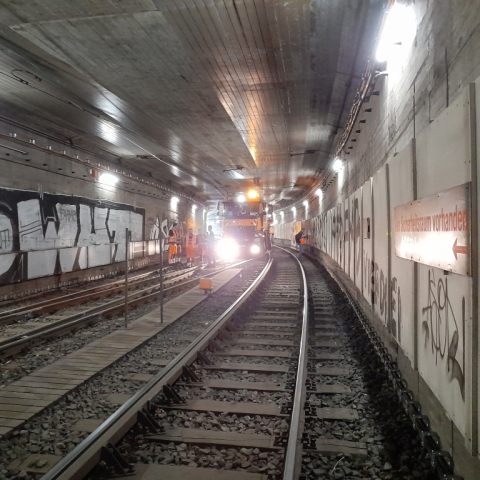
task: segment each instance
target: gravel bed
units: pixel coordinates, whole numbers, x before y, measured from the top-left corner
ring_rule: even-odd
[[[225,371],[217,371],[209,370],[204,372],[205,378],[214,379],[220,379],[238,381],[259,382],[263,382],[286,383],[294,380],[295,376],[287,373],[283,374],[265,374],[257,372],[253,373],[246,371],[239,371],[235,372]]]
[[[53,290],[46,291],[39,294],[35,294],[15,299],[14,304],[12,300],[0,301],[0,314],[9,310],[22,306],[31,305],[41,301],[53,299],[69,294],[78,292],[81,293],[83,289],[88,288],[97,287],[110,284],[113,282],[119,281],[124,278],[124,274],[111,273],[101,279],[86,281],[73,285],[63,287]],[[144,274],[158,270],[159,266],[158,264],[152,264],[147,266],[136,269],[130,272],[130,275],[139,275]],[[178,267],[174,266],[170,267],[164,268],[164,273],[170,273],[176,271]]]
[[[235,344],[233,340],[231,344],[227,344],[220,342],[217,343],[223,348],[228,349],[232,348],[238,350],[262,350],[269,351],[290,352],[298,352],[298,346],[286,346],[264,345],[255,345],[239,344]],[[221,353],[220,351],[217,353]]]
[[[322,384],[342,384],[351,388],[352,394],[324,395],[307,392],[308,401],[317,406],[333,408],[343,407],[358,410],[359,419],[351,422],[333,421],[322,421],[318,419],[307,419],[304,432],[326,438],[360,442],[366,445],[367,457],[359,457],[340,454],[332,456],[321,455],[317,452],[303,452],[303,472],[308,480],[319,479],[360,479],[385,480],[396,479],[409,480],[414,479],[433,480],[434,476],[429,472],[428,463],[424,461],[419,439],[405,414],[378,358],[371,349],[369,341],[349,304],[338,286],[322,267],[317,269],[311,262],[303,260],[309,279],[335,296],[335,305],[332,301],[333,318],[343,321],[343,327],[336,329],[339,333],[339,338],[346,340],[344,348],[336,349],[312,349],[312,352],[339,353],[346,357],[341,361],[318,362],[316,366],[345,366],[353,372],[348,376],[309,376],[313,381]],[[320,292],[322,288],[316,287],[315,291]]]
[[[32,453],[64,455],[70,451],[89,434],[72,430],[79,419],[106,419],[117,410],[118,406],[108,402],[105,396],[115,393],[134,395],[144,383],[125,380],[126,375],[137,373],[158,373],[162,367],[152,365],[150,361],[161,357],[174,358],[175,354],[167,352],[170,347],[178,345],[177,337],[194,326],[198,327],[217,318],[232,302],[237,296],[230,293],[245,286],[246,279],[256,276],[266,262],[262,258],[243,269],[242,276],[238,275],[218,291],[211,295],[176,322],[170,325],[149,341],[68,394],[52,406],[47,408],[27,423],[15,430],[10,438],[0,438],[0,480],[34,479],[39,480],[42,475],[28,475],[24,472],[7,471],[7,466],[13,461]],[[107,334],[123,325],[123,316],[89,328],[85,340],[77,334],[74,338],[60,339],[49,344],[49,355],[38,354],[39,348],[34,349],[24,357],[25,367],[23,375],[10,371],[11,377],[5,380],[15,380],[31,371],[53,362],[90,342]],[[154,309],[156,305],[150,304],[132,311],[137,318]]]
[[[186,400],[191,399],[206,399],[220,401],[253,403],[272,404],[281,405],[290,402],[292,396],[291,392],[268,392],[249,390],[222,390],[205,387],[183,387],[179,392],[181,397]],[[192,428],[197,428],[197,427],[190,425],[185,426]]]
[[[288,358],[276,357],[268,357],[246,356],[216,356],[210,358],[214,363],[218,363],[222,362],[227,363],[242,363],[255,364],[278,365],[286,365],[292,362],[292,360]]]
[[[114,317],[97,322],[91,326],[87,326],[75,332],[65,336],[50,340],[46,343],[33,347],[25,355],[17,355],[14,360],[10,359],[6,359],[0,368],[4,365],[3,372],[0,376],[0,388],[1,388],[28,375],[37,369],[42,368],[55,362],[67,355],[82,348],[90,343],[95,341],[119,329],[124,327],[124,316],[121,314]],[[139,306],[129,310],[128,322],[132,322],[152,311],[159,307],[157,302]],[[189,287],[184,290],[168,295],[164,295],[165,302],[173,299],[192,287]],[[257,268],[255,263],[243,270],[247,276],[252,268]],[[239,284],[242,284],[242,279],[239,279]],[[7,366],[11,364],[12,370]]]
[[[226,470],[233,470],[273,475],[281,473],[283,465],[283,451],[274,452],[248,448],[219,448],[199,445],[175,444],[160,444],[152,443],[140,436],[129,435],[124,441],[119,449],[131,463],[154,463],[164,465],[181,465],[193,468],[220,468]],[[203,417],[199,414],[196,418],[200,418],[198,424],[213,425],[217,427],[216,423],[231,421],[248,426],[248,420],[231,417],[232,418],[224,418],[220,416],[212,417],[208,414]],[[267,428],[267,432],[277,430],[276,426],[271,427],[269,422]],[[248,428],[244,431],[252,430]]]
[[[242,334],[241,331],[237,331],[236,330],[235,335],[243,339],[259,339],[264,340],[268,339],[273,340],[282,340],[287,339],[290,341],[294,342],[299,341],[300,337],[300,332],[298,335],[294,336],[290,336],[286,337],[281,334],[279,335],[266,334],[264,335],[246,334]]]
[[[0,337],[6,338],[21,334],[23,330],[32,330],[46,324],[52,323],[55,319],[52,320],[51,316],[56,316],[60,314],[65,315],[73,315],[87,310],[85,307],[87,305],[89,309],[104,305],[111,302],[120,300],[124,298],[124,293],[113,293],[107,297],[91,300],[78,305],[74,305],[54,312],[40,315],[34,318],[26,318],[18,320],[11,324],[0,326]],[[195,272],[190,278],[194,278],[199,277],[203,274],[203,270]],[[113,283],[103,278],[103,282],[94,286],[98,286],[107,285]],[[81,286],[76,288],[80,295],[82,293]],[[130,294],[136,293],[140,290],[132,290]],[[172,298],[179,294],[174,294],[166,298]],[[72,292],[62,292],[63,295]],[[150,270],[156,270],[152,266]],[[136,285],[133,282],[130,286]],[[17,327],[21,330],[17,332]],[[91,288],[90,283],[87,287]],[[167,273],[172,273],[173,271]]]

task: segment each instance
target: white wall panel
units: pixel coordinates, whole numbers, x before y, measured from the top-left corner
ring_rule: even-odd
[[[472,281],[470,277],[453,274],[445,275],[443,270],[418,264],[419,275],[418,308],[418,352],[419,372],[441,402],[448,414],[463,434],[467,434],[471,424],[469,420],[471,405],[471,334],[471,295]],[[471,181],[470,146],[470,119],[469,91],[467,87],[450,107],[441,113],[418,137],[416,150],[418,199]]]
[[[109,243],[104,245],[92,245],[88,246],[88,268],[104,265],[110,263],[111,247]]]
[[[372,205],[371,182],[369,179],[362,187],[363,195],[362,204],[363,202],[363,219],[361,231],[361,235],[363,236],[362,248],[363,262],[363,270],[362,274],[363,278],[363,294],[366,300],[372,305],[372,290],[373,286],[372,281],[373,272],[372,263],[372,248],[373,246],[372,231],[373,220],[372,215]],[[370,238],[367,238],[367,223],[370,222]]]
[[[347,199],[348,205],[348,267],[347,272],[353,283],[355,278],[354,275],[354,267],[355,263],[354,250],[355,243],[354,212],[354,193]]]
[[[354,194],[352,213],[354,220],[354,271],[355,283],[358,289],[362,292],[362,284],[363,276],[362,272],[363,244],[363,234],[362,211],[362,190],[360,187]]]
[[[443,271],[436,268],[418,264],[419,273],[418,336],[419,340],[418,363],[419,372],[442,404],[448,415],[463,434],[467,433],[471,423],[467,421],[469,408],[467,402],[470,392],[468,378],[471,378],[471,351],[469,351],[467,338],[471,329],[471,278],[453,274],[445,275]]]
[[[389,292],[388,263],[388,241],[389,231],[387,222],[388,218],[387,201],[387,175],[386,171],[387,167],[385,166],[375,174],[373,178],[374,220],[374,307],[375,311],[387,327],[389,317],[388,302]]]
[[[40,251],[34,251],[28,252],[28,279],[32,279],[52,275],[54,274],[57,256],[57,250],[42,250]]]
[[[414,262],[403,259],[395,255],[395,238],[392,237],[390,253],[392,270],[391,289],[391,332],[400,344],[404,352],[413,364],[414,359],[415,337],[414,312]],[[395,235],[393,224],[393,213],[395,207],[414,200],[413,177],[413,167],[412,146],[410,145],[389,161],[390,181],[390,213],[392,221],[391,225],[392,235]]]
[[[73,270],[74,264],[77,254],[79,247],[72,247],[70,248],[63,248],[58,250],[60,261],[61,269],[63,273],[71,272]]]
[[[421,132],[416,141],[416,151],[418,182],[418,199],[469,182],[471,178],[470,143],[469,98],[469,91],[467,87],[450,107],[442,112],[432,123]]]
[[[0,257],[0,275],[1,275],[9,270],[15,260],[15,259],[17,255],[15,254],[1,254]]]

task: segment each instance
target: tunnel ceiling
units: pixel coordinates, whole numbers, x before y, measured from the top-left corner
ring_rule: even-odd
[[[301,195],[321,178],[345,124],[374,40],[384,1],[340,0],[142,0],[130,1],[0,0],[1,116],[120,160],[125,165],[171,181],[214,199],[243,190],[253,178],[260,178],[268,201],[288,200]]]

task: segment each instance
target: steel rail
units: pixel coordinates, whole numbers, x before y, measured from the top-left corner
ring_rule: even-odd
[[[17,339],[22,339],[30,337],[34,334],[49,330],[54,327],[69,323],[76,320],[84,320],[90,318],[95,314],[108,312],[119,305],[124,305],[124,300],[118,298],[110,301],[106,304],[94,306],[86,310],[75,313],[55,322],[49,323],[38,323],[38,327],[33,329],[29,332],[19,334],[0,341],[0,353],[3,346],[11,343]],[[159,286],[155,281],[155,284],[134,292],[130,296],[129,305],[135,305],[137,299],[146,297],[147,292],[158,291]],[[168,285],[176,283],[186,277],[190,276],[195,272],[187,272],[169,280]],[[92,301],[100,299],[95,294],[76,297],[81,301]],[[11,318],[9,323],[4,319],[0,318],[0,325],[9,324],[16,320]],[[52,311],[59,311],[62,307],[57,305]],[[114,295],[117,289],[122,287],[117,287],[111,291]],[[67,308],[72,305],[64,305],[63,308]],[[50,313],[42,310],[39,315],[43,313]],[[31,315],[25,318],[33,318]]]
[[[103,285],[86,289],[80,292],[76,292],[28,305],[21,306],[14,309],[6,310],[0,313],[0,325],[4,325],[11,321],[29,318],[33,318],[33,315],[45,313],[68,307],[88,299],[92,300],[98,297],[110,296],[119,292],[123,292],[125,281],[119,280]],[[158,282],[158,278],[154,275],[159,270],[157,270],[132,277],[129,286],[133,290],[140,288],[144,285],[154,282]],[[201,267],[194,267],[167,273],[165,278],[170,281],[183,277],[198,270]],[[64,302],[68,305],[63,307]]]
[[[124,303],[123,299],[118,299],[111,302],[109,307],[105,308],[105,305],[92,308],[89,315],[84,311],[67,318],[46,326],[35,329],[28,333],[14,336],[7,339],[0,343],[0,359],[9,357],[27,348],[41,343],[50,338],[62,336],[71,331],[79,328],[83,325],[97,322],[103,320],[107,317],[122,312],[124,308]],[[148,303],[155,300],[160,294],[160,285],[155,285],[134,293],[128,303],[129,307]],[[163,291],[167,293],[190,286],[198,282],[198,277],[172,286]],[[206,277],[215,275],[223,271],[243,265],[254,259],[251,259],[242,261],[205,275]],[[153,293],[146,294],[145,292],[155,290]]]
[[[297,262],[302,276],[304,297],[303,301],[302,316],[302,329],[294,394],[287,447],[286,447],[284,467],[283,480],[293,480],[298,478],[296,467],[298,463],[299,445],[303,428],[302,427],[302,412],[304,411],[305,393],[305,384],[307,373],[308,351],[308,286],[304,269],[299,259],[291,252],[281,247],[275,246],[277,248],[291,255]]]
[[[196,360],[198,352],[208,347],[210,341],[248,299],[266,276],[273,262],[273,256],[268,252],[269,259],[262,271],[242,295],[202,333],[140,390],[123,405],[91,434],[46,474],[42,478],[42,480],[82,480],[100,460],[102,447],[109,442],[115,444],[137,423],[137,413],[148,406],[155,396],[162,392],[163,387],[176,381],[182,374],[184,366],[189,365]]]

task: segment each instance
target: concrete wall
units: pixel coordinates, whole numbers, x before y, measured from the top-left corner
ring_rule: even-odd
[[[296,204],[296,214],[289,208],[276,213],[275,237],[291,244],[300,222],[309,234],[308,247],[341,276],[364,309],[398,362],[413,391],[432,421],[432,428],[440,434],[443,446],[455,458],[457,472],[467,479],[479,479],[480,465],[478,458],[479,429],[478,354],[478,276],[477,145],[480,110],[480,11],[478,2],[416,1],[414,6],[416,17],[416,37],[402,54],[387,63],[388,75],[378,78],[375,88],[381,94],[372,97],[364,106],[354,130],[360,130],[347,145],[345,166],[322,196],[309,198],[309,208]],[[473,202],[471,247],[472,269],[468,275],[460,275],[398,257],[395,252],[392,223],[394,207],[467,183]]]
[[[185,234],[188,228],[204,228],[204,208],[193,208],[193,203],[178,195],[180,202],[174,205],[169,199],[154,198],[161,192],[154,185],[129,183],[129,192],[122,180],[114,186],[102,185],[95,174],[94,162],[90,169],[53,153],[63,150],[64,146],[16,128],[16,138],[34,139],[37,145],[50,144],[52,153],[1,141],[6,145],[26,153],[5,149],[0,150],[0,258],[0,301],[24,293],[32,293],[70,282],[77,278],[93,278],[118,271],[125,261],[125,228],[130,229],[132,242],[128,258],[141,265],[143,260],[158,261],[162,232],[166,233],[174,221],[179,222],[179,232]],[[86,155],[70,147],[69,155]],[[58,279],[52,283],[52,278],[39,283],[36,279],[52,277]],[[0,124],[3,133],[6,125]],[[134,194],[132,186],[138,186]]]

